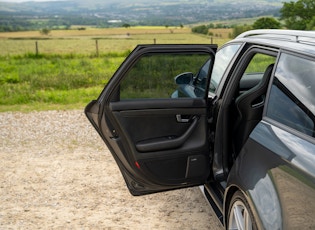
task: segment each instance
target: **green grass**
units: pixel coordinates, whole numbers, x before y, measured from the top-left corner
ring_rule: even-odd
[[[104,86],[131,50],[135,48],[137,44],[176,44],[189,44],[210,44],[210,37],[191,33],[181,29],[171,28],[156,28],[156,34],[154,28],[142,28],[107,30],[87,30],[82,32],[74,31],[53,31],[52,35],[43,37],[37,32],[0,33],[0,112],[9,111],[25,111],[59,109],[81,109],[91,100],[97,98]],[[225,43],[227,39],[214,38],[213,42],[221,45]],[[96,39],[98,39],[99,56],[96,55]],[[35,46],[37,40],[39,54],[37,56]]]
[[[79,106],[82,106],[98,96],[104,86],[128,53],[122,53],[98,57],[73,55],[68,56],[56,55],[40,55],[42,56],[29,55],[9,57],[0,57],[0,111],[15,110],[25,110],[22,105],[35,106],[34,108],[44,110],[51,107],[52,104],[67,105],[75,104]],[[43,106],[38,106],[40,104]]]

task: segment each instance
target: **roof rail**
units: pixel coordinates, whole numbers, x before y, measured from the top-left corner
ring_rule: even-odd
[[[280,38],[288,40],[295,42],[298,42],[315,43],[315,31],[290,30],[270,29],[263,29],[259,30],[253,30],[245,32],[236,37],[237,38],[244,38],[254,36],[262,36],[272,38]]]

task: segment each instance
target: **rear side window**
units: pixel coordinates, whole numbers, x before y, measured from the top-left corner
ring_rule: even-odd
[[[271,90],[267,110],[267,116],[283,124],[310,136],[314,137],[315,121],[315,64],[314,60],[310,60],[288,54],[282,54],[279,60],[278,66],[277,66]]]
[[[239,84],[239,92],[240,96],[241,94],[257,85],[262,79],[264,74],[268,67],[269,66],[275,63],[276,59],[276,57],[275,56],[271,56],[263,53],[255,53],[252,57],[249,63],[244,72]]]

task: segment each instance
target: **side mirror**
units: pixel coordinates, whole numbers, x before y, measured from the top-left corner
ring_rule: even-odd
[[[175,83],[179,85],[184,84],[188,84],[192,82],[194,77],[193,73],[189,72],[185,72],[187,73],[182,73],[176,76],[175,79]]]

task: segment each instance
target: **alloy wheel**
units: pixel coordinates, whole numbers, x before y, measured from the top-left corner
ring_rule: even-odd
[[[253,216],[246,199],[243,194],[239,191],[232,196],[231,203],[229,210],[228,221],[227,226],[229,230],[249,230],[256,229],[255,220],[254,222]]]

